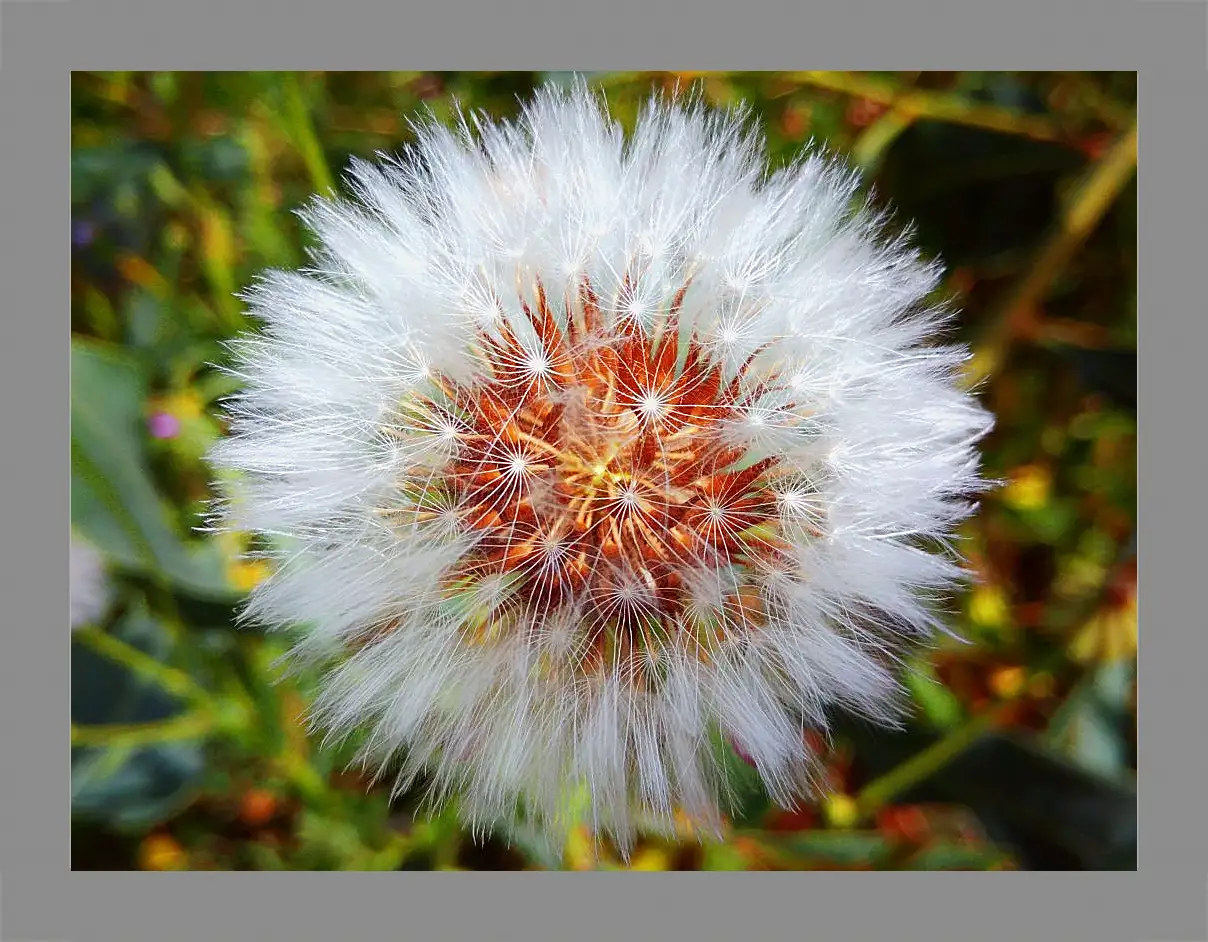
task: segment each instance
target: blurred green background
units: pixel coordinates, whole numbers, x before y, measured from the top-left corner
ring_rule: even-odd
[[[415,793],[397,797],[348,766],[349,752],[319,751],[303,720],[316,677],[277,682],[283,640],[232,626],[241,598],[265,573],[240,557],[247,541],[197,533],[211,478],[201,456],[223,429],[214,405],[233,385],[210,365],[223,360],[222,340],[247,327],[235,294],[263,267],[302,265],[305,239],[292,209],[336,183],[349,158],[397,148],[410,137],[407,119],[426,107],[447,120],[455,102],[509,116],[538,83],[571,80],[566,73],[74,73],[72,141],[72,531],[102,554],[109,586],[104,614],[72,633],[72,820],[74,869],[1135,869],[1136,468],[1136,312],[1135,73],[590,73],[627,127],[652,89],[699,84],[711,102],[748,102],[767,134],[773,163],[786,162],[812,139],[850,156],[874,188],[950,267],[945,291],[962,306],[961,335],[977,352],[969,370],[999,422],[984,450],[989,473],[1004,482],[962,532],[978,584],[952,604],[954,626],[967,642],[945,641],[910,679],[918,709],[905,730],[892,733],[841,720],[828,766],[830,797],[790,813],[770,807],[752,772],[736,764],[744,800],[723,842],[698,843],[687,820],[680,840],[643,838],[628,863],[581,832],[552,852],[521,829],[473,843],[449,812],[427,818]]]

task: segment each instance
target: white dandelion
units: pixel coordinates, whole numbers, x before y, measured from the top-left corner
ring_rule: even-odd
[[[73,535],[70,542],[69,569],[70,624],[73,630],[96,621],[106,612],[110,596],[108,582],[101,556],[91,545]]]
[[[582,87],[541,91],[512,124],[466,116],[454,131],[428,122],[403,156],[351,167],[352,200],[318,200],[303,215],[321,243],[311,271],[267,273],[247,298],[264,329],[233,344],[244,391],[229,404],[231,433],[212,454],[226,474],[218,524],[267,536],[277,567],[252,595],[246,616],[269,626],[298,628],[298,654],[322,658],[342,650],[315,708],[315,721],[337,735],[367,729],[366,759],[397,772],[400,789],[424,774],[440,799],[452,795],[474,827],[509,821],[519,808],[557,833],[569,796],[580,795],[590,825],[629,843],[637,827],[670,827],[678,811],[707,826],[720,822],[729,794],[715,742],[732,741],[785,805],[809,792],[814,761],[806,733],[825,729],[836,706],[891,723],[901,707],[896,671],[901,652],[941,628],[932,601],[962,573],[947,539],[981,488],[975,446],[991,420],[957,382],[965,349],[934,342],[950,315],[927,300],[940,274],[859,199],[856,175],[817,153],[769,175],[760,140],[742,114],[714,112],[697,101],[652,100],[628,140],[600,100]]]

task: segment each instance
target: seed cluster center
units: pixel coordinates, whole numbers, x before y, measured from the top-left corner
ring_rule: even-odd
[[[479,335],[484,374],[470,384],[441,380],[442,400],[425,403],[432,428],[443,430],[452,447],[438,480],[442,505],[472,542],[449,579],[450,591],[477,592],[484,601],[481,631],[496,635],[514,625],[536,625],[556,620],[576,626],[583,661],[649,650],[654,642],[703,626],[751,627],[763,617],[755,597],[721,576],[776,554],[777,505],[769,483],[777,471],[774,457],[753,461],[724,431],[740,416],[753,384],[743,369],[726,371],[695,337],[682,338],[674,311],[656,334],[635,324],[604,325],[597,299],[586,284],[560,324],[539,287],[521,325],[498,324]],[[712,614],[701,604],[702,591],[690,581],[714,573],[718,589]]]

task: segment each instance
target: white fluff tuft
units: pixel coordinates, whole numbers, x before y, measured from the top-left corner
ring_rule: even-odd
[[[353,201],[317,200],[303,215],[322,245],[309,272],[268,272],[247,298],[264,329],[233,343],[244,391],[229,404],[231,433],[212,453],[227,474],[218,524],[267,536],[277,572],[253,593],[247,616],[268,626],[300,628],[298,654],[319,659],[344,650],[316,707],[316,720],[337,735],[368,728],[367,757],[398,770],[400,788],[426,775],[440,798],[454,794],[475,827],[511,819],[519,805],[556,831],[573,796],[586,794],[589,822],[627,842],[639,826],[671,826],[676,811],[715,825],[727,793],[713,734],[739,746],[780,802],[808,791],[813,762],[804,732],[823,729],[836,705],[890,723],[900,707],[895,671],[902,650],[939,627],[931,601],[960,578],[959,560],[945,543],[981,488],[975,446],[991,419],[957,383],[966,349],[933,343],[950,315],[928,301],[940,273],[859,201],[856,175],[817,153],[769,176],[761,142],[741,116],[711,111],[698,102],[651,101],[627,140],[598,98],[582,87],[541,91],[513,124],[467,118],[452,132],[433,122],[417,128],[417,144],[399,158],[352,165]],[[670,373],[642,373],[664,341],[676,356]],[[738,467],[760,463],[758,476],[726,490]]]
[[[73,535],[70,544],[69,567],[70,623],[72,630],[95,622],[106,612],[110,597],[109,585],[101,556],[91,545]]]

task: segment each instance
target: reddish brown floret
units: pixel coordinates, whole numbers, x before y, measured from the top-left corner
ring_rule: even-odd
[[[577,299],[568,299],[568,323],[560,324],[539,286],[535,305],[523,307],[532,334],[522,337],[505,325],[479,336],[485,369],[479,380],[460,385],[441,379],[447,402],[424,404],[458,428],[454,453],[440,479],[462,527],[474,535],[474,545],[450,576],[450,585],[463,586],[494,576],[509,583],[507,610],[533,624],[570,604],[586,640],[583,664],[647,649],[652,636],[682,629],[688,608],[683,573],[694,567],[744,566],[775,553],[776,504],[768,485],[778,461],[769,457],[745,467],[738,463],[746,453],[722,434],[754,387],[743,368],[731,379],[694,337],[681,342],[677,321],[681,290],[671,315],[656,333],[631,325],[602,332],[603,316],[590,286],[584,285]],[[721,619],[751,626],[763,617],[758,592],[743,588],[724,601]]]

